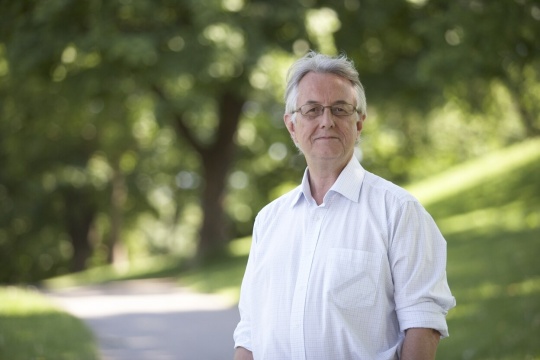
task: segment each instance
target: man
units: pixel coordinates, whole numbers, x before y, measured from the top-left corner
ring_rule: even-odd
[[[291,137],[305,157],[308,166],[300,186],[264,207],[255,220],[251,251],[243,281],[239,306],[241,319],[235,331],[235,359],[331,359],[434,359],[439,339],[448,336],[445,314],[456,304],[446,281],[446,243],[434,222],[417,200],[397,186],[364,170],[353,154],[366,116],[365,94],[353,64],[343,56],[335,58],[311,52],[294,64],[289,71],[284,120]]]

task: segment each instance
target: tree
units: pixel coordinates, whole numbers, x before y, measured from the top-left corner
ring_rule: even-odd
[[[520,116],[527,137],[540,136],[540,112],[538,92],[536,88],[540,74],[540,45],[537,40],[540,35],[540,8],[537,2],[527,0],[519,1],[491,2],[469,0],[449,3],[440,1],[428,2],[421,10],[426,20],[416,26],[419,35],[423,37],[431,50],[422,57],[420,64],[425,70],[425,75],[440,85],[443,83],[475,110],[484,111],[492,96],[490,88],[494,82],[498,82],[506,88]],[[447,21],[434,23],[434,18],[443,18]],[[451,63],[463,65],[457,67]],[[450,70],[453,76],[447,76]]]
[[[491,150],[496,146],[504,146],[531,136],[537,136],[540,125],[538,106],[539,48],[538,44],[540,12],[538,5],[531,1],[486,2],[473,0],[459,1],[375,1],[371,0],[336,2],[322,0],[317,4],[334,10],[339,16],[339,26],[334,36],[337,51],[344,51],[355,60],[368,95],[369,114],[365,129],[365,165],[393,181],[404,182],[419,174],[423,176],[479,154],[478,149]],[[455,115],[461,122],[453,128],[439,126],[447,115],[449,107],[459,109],[460,114]],[[521,121],[522,133],[508,130],[514,116]],[[451,140],[445,149],[440,146],[441,137],[464,140]],[[445,130],[457,131],[439,136]],[[426,167],[428,158],[434,159]],[[478,133],[485,140],[479,141]],[[478,135],[470,137],[469,132]]]
[[[400,2],[375,0],[317,1],[220,0],[102,1],[50,0],[0,3],[0,192],[0,263],[31,279],[66,271],[68,257],[77,259],[70,267],[81,270],[91,262],[113,261],[116,249],[137,231],[145,233],[150,251],[165,253],[173,247],[162,238],[183,236],[183,221],[199,226],[197,257],[201,259],[221,250],[231,236],[248,235],[255,212],[264,204],[296,183],[304,165],[283,127],[281,100],[285,68],[310,48],[329,53],[345,52],[354,59],[369,97],[369,115],[364,138],[365,166],[392,180],[402,182],[412,179],[412,173],[425,174],[456,163],[473,153],[468,147],[459,147],[459,128],[446,148],[439,147],[440,109],[451,104],[461,111],[497,113],[503,103],[493,93],[503,87],[511,97],[528,135],[506,135],[496,142],[498,146],[536,134],[538,127],[538,42],[539,7],[529,0],[487,3],[476,0],[454,2],[409,0]],[[483,117],[475,121],[476,131],[487,137],[499,136],[500,122]],[[438,163],[428,168],[418,158],[436,157]],[[199,206],[204,217],[199,221],[192,213]],[[505,30],[501,36],[493,36],[501,23]],[[22,276],[5,276],[15,282]],[[10,259],[12,252],[22,255]]]
[[[65,234],[71,241],[71,252],[64,252],[73,259],[71,269],[77,271],[86,268],[93,249],[92,233],[96,233],[95,220],[109,205],[108,197],[118,198],[118,179],[122,179],[122,174],[118,174],[118,164],[126,152],[139,150],[131,134],[132,119],[127,114],[125,93],[131,90],[127,78],[113,78],[113,68],[99,66],[102,56],[91,45],[87,47],[87,23],[80,21],[85,9],[72,2],[44,4],[27,2],[23,4],[3,4],[2,56],[6,69],[1,80],[4,103],[2,109],[5,165],[2,180],[9,202],[18,203],[26,207],[9,213],[4,224],[9,234],[13,222],[20,218],[29,218],[23,243],[27,243],[29,249],[42,238],[35,235],[48,228],[46,235],[60,240],[52,249],[62,247],[61,241]],[[53,259],[44,266],[46,270],[62,268],[59,251],[51,250],[43,253]],[[110,220],[113,237],[117,219],[113,215]],[[35,198],[26,198],[25,193],[30,187]],[[92,167],[99,162],[102,166],[96,173]],[[8,237],[9,242],[16,240],[11,233]],[[79,40],[84,45],[78,48],[75,44]],[[34,274],[27,274],[28,279],[35,278]],[[43,217],[48,218],[47,222],[39,221]],[[31,266],[38,268],[39,262]]]
[[[330,1],[322,1],[321,5],[336,9],[340,22],[340,27],[335,36],[337,46],[355,59],[376,103],[393,103],[398,101],[401,108],[413,107],[424,112],[447,101],[449,91],[473,108],[484,110],[490,87],[493,81],[500,81],[510,91],[522,117],[528,136],[536,136],[540,127],[535,106],[538,102],[531,99],[538,76],[540,47],[536,40],[540,34],[540,8],[536,2],[527,0],[498,2],[470,0],[449,2],[442,0],[412,0],[399,2],[366,0],[362,1],[348,1],[336,4]]]
[[[156,158],[135,134],[142,123],[158,124],[162,130],[173,128],[177,136],[176,159],[171,160],[170,151],[158,160],[165,163],[152,176],[152,189],[163,187],[173,191],[175,199],[184,198],[184,189],[175,188],[175,176],[184,164],[187,171],[200,173],[204,179],[200,196],[204,219],[201,226],[198,256],[203,257],[223,247],[227,239],[226,224],[222,202],[228,173],[235,155],[234,136],[246,102],[253,96],[250,75],[262,56],[274,47],[290,48],[295,37],[304,31],[300,21],[305,8],[298,3],[256,1],[251,3],[170,1],[104,2],[95,0],[86,2],[71,1],[2,3],[2,60],[6,67],[1,79],[6,106],[2,108],[6,137],[12,138],[12,148],[2,147],[7,166],[2,185],[11,201],[17,202],[23,194],[15,188],[17,181],[26,177],[25,184],[31,184],[27,172],[35,179],[33,185],[39,194],[52,193],[67,222],[63,230],[58,216],[53,222],[54,232],[69,235],[76,260],[73,269],[80,270],[87,265],[93,244],[92,233],[111,239],[108,245],[108,258],[112,260],[113,249],[120,235],[127,204],[136,203],[145,208],[152,204],[150,189],[139,186],[139,166],[146,166],[145,158]],[[19,170],[16,161],[40,163],[39,167]],[[96,229],[97,219],[108,213],[107,228]],[[133,97],[145,103],[145,110],[133,110]],[[17,153],[32,139],[32,154]],[[53,134],[51,142],[37,135],[40,131]],[[44,178],[50,179],[50,190],[45,189],[41,183]],[[156,184],[164,179],[162,171],[169,171],[166,183]],[[128,217],[135,222],[138,214],[134,212]],[[34,223],[36,232],[45,226]]]

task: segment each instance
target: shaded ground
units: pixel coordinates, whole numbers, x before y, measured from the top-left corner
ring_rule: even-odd
[[[117,282],[96,286],[91,286],[53,291],[48,290],[44,292],[67,311],[84,320],[95,333],[100,345],[103,360],[191,360],[195,359],[210,360],[233,359],[233,344],[232,335],[239,318],[237,307],[218,295],[198,294],[177,286],[171,281],[160,279],[157,280],[138,280]]]

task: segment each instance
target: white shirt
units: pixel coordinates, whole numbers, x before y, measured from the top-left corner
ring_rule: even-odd
[[[269,204],[259,212],[255,221],[251,251],[242,286],[239,307],[241,319],[234,333],[235,345],[244,347],[252,351],[255,359],[326,359],[399,359],[405,329],[417,327],[437,329],[444,337],[449,335],[444,315],[456,304],[446,281],[446,242],[431,217],[417,201],[403,189],[363,169],[357,159],[353,157],[326,195],[322,204],[318,206],[310,194],[307,168],[300,186]]]

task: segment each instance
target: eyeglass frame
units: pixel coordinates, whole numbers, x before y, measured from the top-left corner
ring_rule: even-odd
[[[356,113],[360,113],[360,109],[357,108],[353,105],[348,103],[342,102],[344,103],[341,103],[330,105],[325,106],[321,104],[317,103],[307,103],[299,107],[291,112],[292,114],[296,113],[300,113],[303,117],[304,116],[311,118],[315,118],[320,116],[324,114],[324,109],[329,108],[332,115],[340,117],[344,117],[353,115],[356,111]],[[318,107],[323,110],[321,110],[320,114],[314,115],[312,115],[306,114],[302,112],[302,108],[309,105],[316,107]],[[333,110],[337,107],[343,106],[344,105],[351,106],[353,111],[349,114],[336,114]]]

